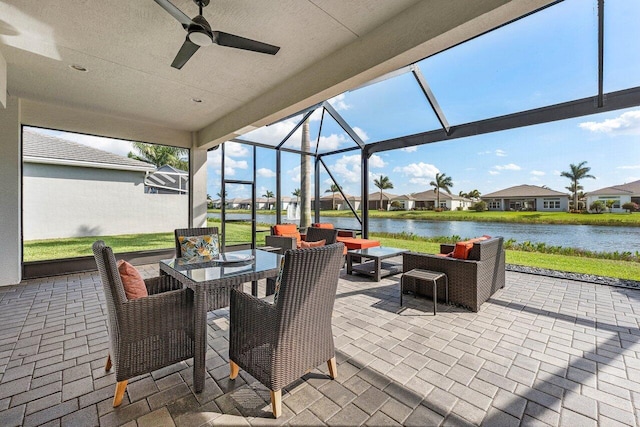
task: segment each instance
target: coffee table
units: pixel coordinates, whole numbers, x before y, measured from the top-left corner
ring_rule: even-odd
[[[279,270],[281,255],[257,249],[228,252],[224,255],[238,255],[252,258],[245,262],[222,263],[213,261],[197,263],[181,258],[170,259],[160,261],[160,268],[161,274],[169,275],[186,287],[192,289],[194,293],[194,300],[195,334],[194,340],[195,352],[193,370],[195,392],[200,393],[204,387],[207,334],[207,311],[229,306],[231,288],[241,290],[244,283],[277,276]]]
[[[346,256],[347,266],[347,274],[351,274],[356,273],[365,275],[374,278],[375,281],[380,281],[381,278],[402,272],[402,264],[382,262],[384,259],[393,258],[409,251],[405,249],[386,247],[375,247],[348,251]],[[363,258],[372,260],[356,265],[353,264],[354,258],[357,259]]]

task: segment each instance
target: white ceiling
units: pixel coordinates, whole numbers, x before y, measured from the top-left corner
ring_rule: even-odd
[[[281,46],[280,52],[273,56],[213,45],[199,50],[180,71],[170,66],[186,35],[180,24],[152,0],[125,1],[121,0],[14,0],[0,2],[0,53],[6,59],[8,70],[7,92],[12,96],[161,125],[172,129],[201,132],[200,145],[218,140],[247,125],[260,125],[273,118],[291,113],[290,109],[302,107],[349,88],[337,84],[345,81],[351,87],[459,41],[539,7],[551,0],[486,0],[472,3],[462,0],[213,0],[203,13],[214,29]],[[191,17],[197,15],[197,6],[190,0],[174,0],[174,4]],[[72,70],[70,64],[78,64],[88,68],[87,74]],[[429,49],[409,49],[430,41]],[[191,98],[201,98],[203,103],[194,103]]]

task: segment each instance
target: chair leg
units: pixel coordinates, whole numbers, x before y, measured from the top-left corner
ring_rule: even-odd
[[[105,371],[110,371],[112,367],[112,362],[110,356],[110,354],[108,354],[108,355],[105,366]]]
[[[337,368],[336,361],[335,357],[333,357],[327,361],[329,372],[331,379],[335,379],[337,376]]]
[[[230,364],[230,379],[233,380],[238,376],[239,370],[239,366],[234,362],[230,360],[229,362]]]
[[[281,390],[274,391],[272,390],[270,391],[271,397],[272,411],[274,415],[274,418],[278,418],[281,415],[282,411],[282,407]]]
[[[122,402],[127,385],[128,381],[129,380],[125,380],[117,382],[116,387],[115,394],[113,402],[113,407],[119,407]]]

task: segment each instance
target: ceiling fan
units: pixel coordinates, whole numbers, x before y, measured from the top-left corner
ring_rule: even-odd
[[[210,25],[202,15],[203,8],[209,4],[210,0],[193,0],[199,8],[199,14],[192,19],[185,14],[168,0],[154,0],[158,4],[177,20],[181,23],[182,27],[187,31],[187,37],[175,58],[171,66],[180,70],[196,51],[202,46],[208,46],[214,43],[219,45],[273,55],[279,51],[280,47],[253,40],[232,34],[219,31],[212,31]]]

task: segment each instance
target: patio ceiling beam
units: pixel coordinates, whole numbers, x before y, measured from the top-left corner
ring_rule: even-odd
[[[338,124],[353,140],[361,149],[365,146],[364,142],[351,127],[333,107],[329,102],[325,101],[323,104],[324,108],[333,118]]]
[[[334,183],[338,189],[343,198],[343,199],[347,204],[354,215],[360,224],[362,224],[362,220],[361,219],[352,205],[349,201],[345,194],[342,190],[341,186],[339,186],[336,180],[331,172],[327,166],[321,158],[318,158],[319,163],[323,166],[325,170],[329,175],[331,179]],[[318,198],[318,203],[319,205],[320,201]]]
[[[420,69],[417,65],[413,65],[411,68],[412,73],[414,76],[428,101],[443,129],[444,129],[448,135],[450,131],[450,126],[448,122],[444,113],[439,105],[435,96],[431,90],[425,78]]]
[[[604,0],[598,0],[598,102],[598,107],[603,107],[604,103],[603,85],[604,75]]]
[[[325,153],[318,154],[318,157],[322,157],[334,155],[357,150],[361,150],[361,148],[356,146],[352,147],[350,147],[333,151]]]
[[[449,135],[445,130],[435,130],[407,136],[395,138],[367,145],[364,150],[366,155],[370,155],[374,153],[448,140],[489,133],[550,122],[585,116],[598,113],[633,107],[640,105],[640,87],[632,88],[605,94],[607,102],[602,107],[598,107],[597,97],[589,97],[550,106],[483,120],[451,127]]]
[[[270,149],[275,150],[276,148],[275,146],[267,144],[249,140],[244,140],[235,138],[228,141],[237,143],[250,145],[262,148]],[[313,155],[313,153],[306,153],[300,150],[293,149],[284,147],[282,147],[278,149],[278,151],[289,152],[295,154],[302,154]]]

